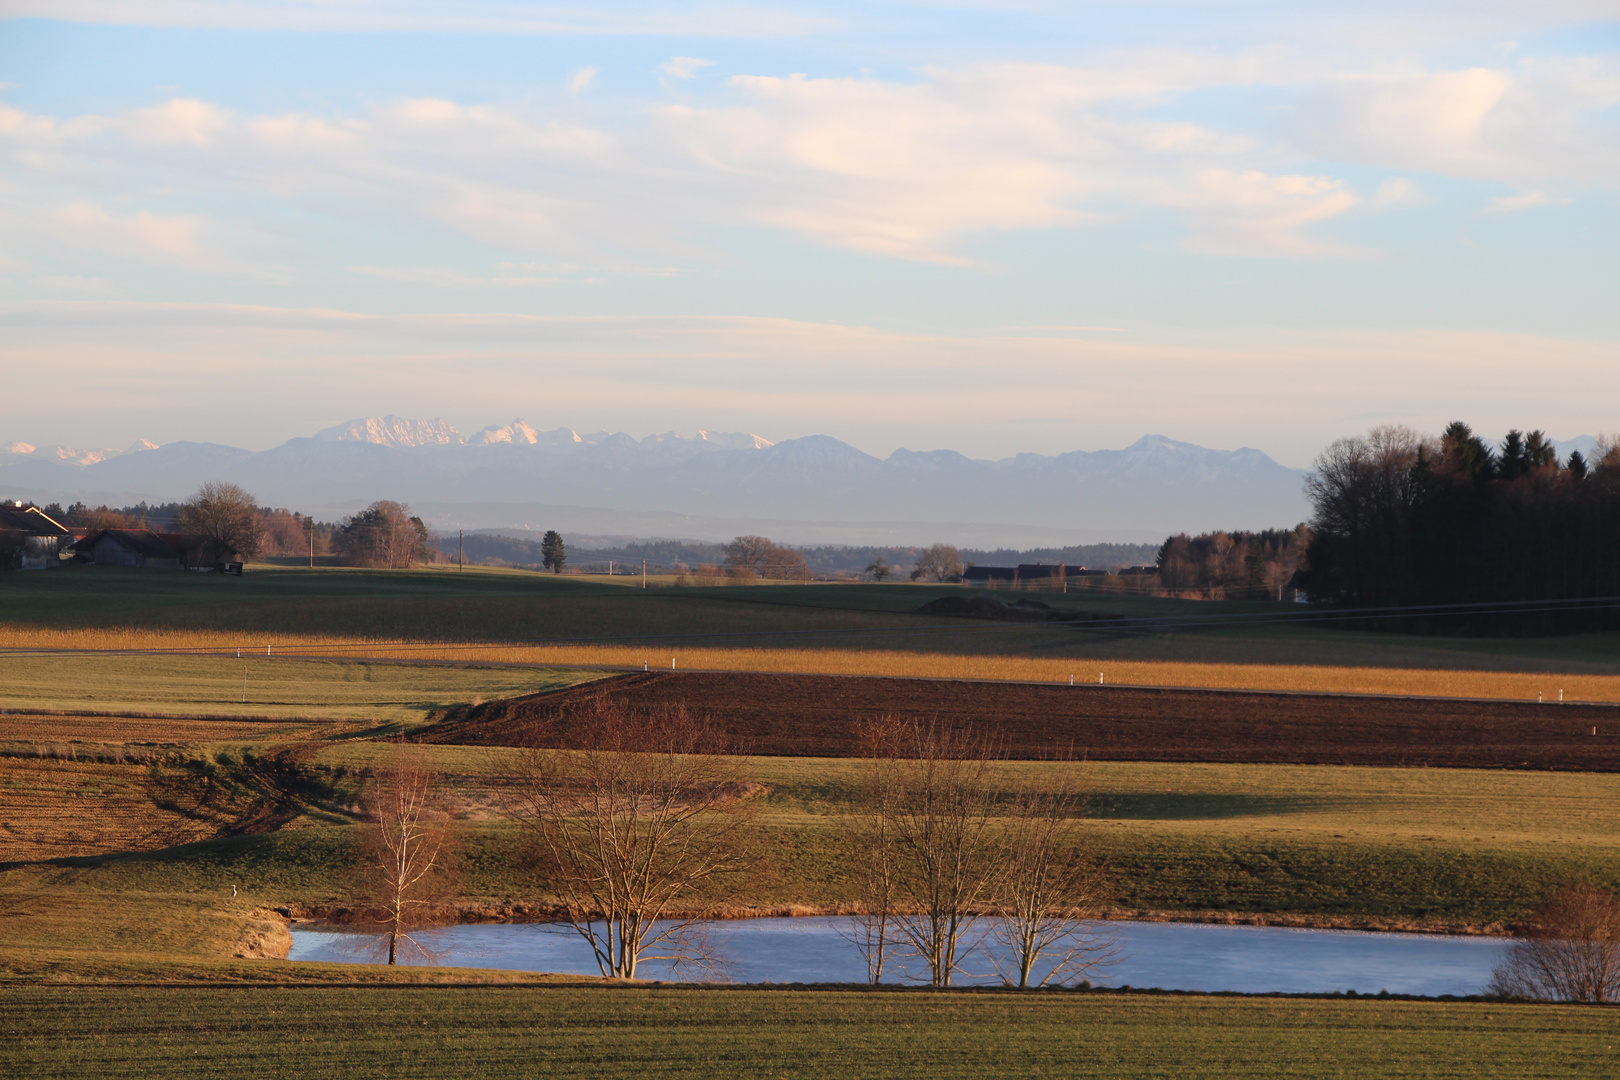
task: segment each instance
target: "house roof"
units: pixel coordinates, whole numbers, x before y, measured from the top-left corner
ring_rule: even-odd
[[[0,530],[18,531],[41,536],[70,536],[70,531],[36,507],[0,506]]]
[[[101,543],[110,539],[126,549],[139,554],[144,558],[176,559],[181,557],[182,551],[171,544],[162,536],[150,530],[132,529],[104,529],[76,543],[73,547],[84,550],[92,550]]]

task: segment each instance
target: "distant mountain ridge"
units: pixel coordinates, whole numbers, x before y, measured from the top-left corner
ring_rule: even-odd
[[[1300,470],[1284,467],[1257,449],[1215,450],[1151,434],[1122,449],[976,460],[951,450],[898,450],[881,459],[824,434],[775,443],[751,433],[658,434],[638,439],[623,433],[540,430],[520,419],[464,437],[445,421],[386,416],[357,419],[259,453],[210,443],[183,442],[103,456],[18,452],[19,443],[0,455],[0,497],[100,498],[159,501],[185,497],[206,479],[239,482],[265,503],[302,509],[357,508],[382,497],[431,508],[439,527],[516,528],[547,512],[563,528],[599,528],[613,520],[678,519],[691,539],[725,539],[725,532],[768,521],[778,540],[833,543],[840,534],[921,544],[971,534],[975,544],[1023,545],[1102,540],[1146,540],[1183,530],[1291,526],[1307,516]]]

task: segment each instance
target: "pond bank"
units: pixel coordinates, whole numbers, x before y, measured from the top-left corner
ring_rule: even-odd
[[[1163,911],[1110,907],[1097,913],[1100,921],[1128,921],[1150,923],[1175,923],[1457,936],[1506,936],[1514,927],[1502,921],[1480,923],[1424,918],[1260,912],[1196,911]],[[566,913],[557,905],[508,901],[467,901],[436,905],[429,910],[427,921],[440,926],[512,923],[541,923],[565,921]],[[683,918],[702,913],[714,921],[845,916],[860,912],[858,904],[797,904],[733,905],[705,913],[676,911],[670,917]],[[317,921],[338,925],[354,925],[368,921],[364,909],[354,905],[293,903],[275,909],[286,918],[298,921]]]

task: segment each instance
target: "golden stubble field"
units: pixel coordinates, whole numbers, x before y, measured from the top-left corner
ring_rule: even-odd
[[[287,636],[252,650],[211,652],[205,634],[128,632],[128,652],[81,649],[11,651],[2,653],[8,676],[0,691],[0,706],[8,710],[145,710],[187,714],[274,716],[370,716],[402,719],[440,705],[526,693],[591,676],[587,669],[776,672],[1055,683],[1081,682],[1126,685],[1557,701],[1620,702],[1620,675],[1546,671],[1380,667],[952,654],[897,650],[415,644],[326,640]]]

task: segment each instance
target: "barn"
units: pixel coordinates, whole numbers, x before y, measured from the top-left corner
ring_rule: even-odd
[[[15,569],[55,569],[60,567],[62,554],[71,536],[71,531],[34,506],[12,502],[0,506],[0,566]]]

